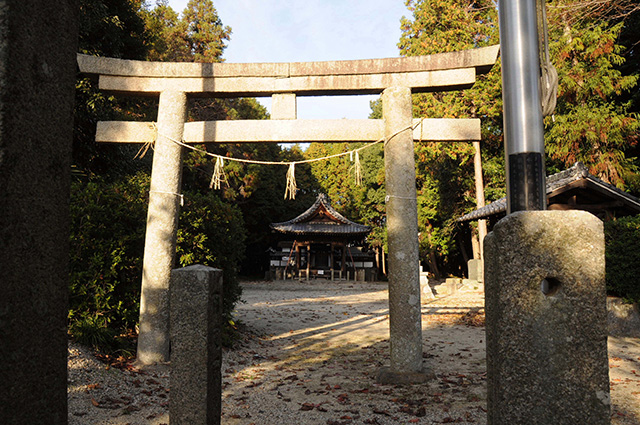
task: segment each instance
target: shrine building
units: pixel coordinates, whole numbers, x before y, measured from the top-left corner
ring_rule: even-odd
[[[270,225],[273,231],[281,235],[281,240],[278,244],[278,250],[272,250],[270,264],[271,276],[276,279],[296,278],[303,280],[322,278],[334,280],[376,280],[375,254],[363,248],[363,243],[372,228],[351,221],[343,216],[334,209],[328,196],[320,193],[312,206],[300,215],[286,222],[274,223]]]

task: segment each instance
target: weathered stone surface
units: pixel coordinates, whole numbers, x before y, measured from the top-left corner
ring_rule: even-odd
[[[444,282],[434,287],[438,296],[445,296],[452,295],[457,293],[459,288],[462,284],[462,279],[458,278],[447,278]]]
[[[450,141],[467,141],[480,140],[481,136],[480,119],[464,119],[442,118],[431,118],[427,119],[413,119],[414,128],[413,133],[413,141],[449,142]]]
[[[497,59],[499,44],[484,48],[414,57],[337,61],[285,63],[180,63],[139,61],[99,57],[78,54],[77,60],[81,73],[122,76],[160,77],[164,78],[179,77],[275,77],[340,75],[412,72],[448,69],[475,68],[481,73],[488,72]]]
[[[212,95],[216,94],[236,97],[243,96],[267,96],[277,93],[294,93],[298,95],[357,94],[378,94],[388,87],[397,86],[410,87],[415,92],[430,91],[436,88],[440,90],[452,90],[470,87],[475,81],[475,75],[488,72],[497,59],[498,45],[484,48],[426,56],[352,61],[293,63],[270,63],[236,64],[225,63],[207,64],[147,62],[95,57],[78,54],[78,64],[82,73],[100,75],[99,84],[100,89],[117,92],[158,93],[165,91],[179,91]]]
[[[199,265],[173,270],[171,276],[171,334],[170,419],[172,425],[205,425],[220,424],[221,412],[221,366],[222,362],[221,339],[222,296],[223,285],[221,270]]]
[[[185,140],[191,143],[200,142],[230,143],[247,142],[272,142],[276,143],[289,142],[309,143],[315,141],[319,142],[360,141],[375,141],[382,137],[384,124],[381,120],[273,120],[250,120],[193,122],[185,124]]]
[[[98,121],[96,128],[96,142],[101,143],[146,143],[155,142],[157,135],[157,129],[154,123],[147,122],[125,121]]]
[[[383,385],[402,385],[423,384],[435,378],[435,373],[425,370],[421,370],[417,372],[403,371],[394,370],[389,367],[381,367],[376,377],[376,382]]]
[[[174,265],[179,212],[181,202],[182,148],[171,140],[182,140],[187,102],[185,93],[177,92],[164,92],[160,97],[158,117],[158,137],[155,145],[150,190],[144,253],[140,311],[140,330],[137,351],[137,361],[140,366],[169,361],[169,284],[171,271]]]
[[[347,142],[372,142],[384,138],[384,120],[290,120],[275,120],[272,113],[272,120],[252,120],[192,122],[185,123],[183,139],[188,143],[244,143],[265,142],[278,143],[295,142],[304,143],[317,142],[324,143]],[[464,141],[480,139],[480,119],[426,119],[422,122],[416,119],[413,123],[413,141]],[[125,121],[104,121],[97,124],[96,141],[106,143],[146,143],[155,139],[157,132],[152,123]]]
[[[444,284],[448,291],[448,294],[452,295],[457,293],[459,288],[460,287],[462,283],[462,279],[458,278],[447,278]]]
[[[275,94],[272,96],[271,117],[272,120],[295,120],[297,117],[297,102],[296,95],[292,93],[284,93],[280,94]]]
[[[425,303],[431,300],[435,299],[433,292],[429,284],[428,279],[426,273],[420,273],[420,285],[421,299],[421,303]]]
[[[622,299],[614,297],[608,297],[607,300],[608,322],[608,331],[610,336],[631,337],[640,338],[640,310],[637,304],[632,304],[624,302]]]
[[[78,54],[78,64],[82,73],[100,75],[99,86],[102,90],[139,93],[159,93],[165,91],[180,91],[202,95],[249,96],[267,96],[277,93],[293,93],[297,95],[360,94],[378,94],[388,87],[399,86],[412,88],[414,92],[432,91],[435,87],[441,90],[452,90],[471,87],[475,81],[475,76],[489,71],[497,59],[498,45],[484,48],[426,56],[352,61],[295,63],[289,64],[232,64],[228,63],[208,64],[147,62],[94,57]]]
[[[398,85],[411,87],[415,93],[432,91],[436,88],[440,91],[454,90],[472,87],[475,82],[476,68],[427,71],[406,73],[377,73],[373,74],[302,76],[285,78],[277,77],[174,78],[152,77],[129,77],[102,75],[99,79],[99,88],[106,91],[135,93],[141,95],[166,91],[182,91],[208,96],[249,97],[270,96],[275,93],[294,93],[299,96],[313,96],[345,94],[379,94],[387,87]]]
[[[471,259],[467,262],[468,268],[468,279],[472,280],[481,281],[483,280],[483,261],[479,259]]]
[[[476,68],[478,73],[488,72],[496,61],[500,45],[495,45],[482,48],[420,56],[393,58],[355,60],[291,63],[291,76],[319,75],[370,74],[379,73],[394,73],[441,70],[447,69]]]
[[[591,214],[579,211],[529,211],[511,214],[499,222],[485,240],[485,282],[488,388],[488,423],[493,425],[524,424],[608,424],[610,411],[607,348],[607,319],[604,278],[604,242],[602,222]]]
[[[394,87],[385,90],[383,94],[383,114],[385,122],[385,134],[390,139],[385,144],[385,168],[387,199],[386,203],[389,252],[389,307],[390,329],[390,352],[391,364],[389,370],[381,372],[378,382],[386,382],[390,375],[396,374],[396,381],[400,381],[402,375],[408,378],[419,376],[423,371],[420,287],[419,274],[418,235],[414,153],[411,131],[405,128],[412,123],[412,109],[411,90],[403,87]]]
[[[69,275],[69,200],[74,91],[76,74],[77,6],[73,1],[50,2],[8,0],[0,5],[0,323],[0,423],[4,425],[67,424],[67,290]]]
[[[483,293],[484,291],[484,285],[483,283],[476,280],[464,279],[462,279],[462,286],[457,290],[460,292],[465,293],[474,292],[478,292]]]

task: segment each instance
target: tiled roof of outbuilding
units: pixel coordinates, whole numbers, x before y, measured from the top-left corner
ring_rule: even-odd
[[[620,200],[630,209],[640,213],[640,199],[596,177],[589,173],[587,168],[582,162],[577,162],[570,168],[547,177],[546,182],[546,187],[547,197],[550,198],[555,193],[577,181],[582,180],[587,181],[591,188],[605,194],[610,198]],[[483,207],[464,215],[456,220],[459,222],[466,222],[481,219],[500,214],[505,213],[507,206],[506,197],[503,197]]]

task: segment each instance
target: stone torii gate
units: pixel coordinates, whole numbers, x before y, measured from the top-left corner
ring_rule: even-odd
[[[78,55],[78,63],[81,73],[99,76],[99,88],[108,92],[159,97],[158,123],[113,121],[98,123],[96,141],[112,143],[147,143],[155,140],[143,265],[138,362],[144,365],[169,360],[169,318],[168,297],[170,273],[174,266],[180,199],[183,147],[174,142],[205,143],[372,142],[384,138],[389,253],[390,368],[381,373],[379,380],[394,383],[423,381],[427,376],[423,368],[420,297],[417,213],[413,141],[465,141],[480,140],[480,119],[425,119],[422,123],[412,118],[412,93],[457,90],[472,87],[478,74],[487,73],[496,61],[499,46],[485,48],[417,57],[328,62],[240,64],[222,63],[169,63],[136,61]],[[383,98],[383,120],[297,120],[296,96],[381,94]],[[188,96],[209,97],[256,97],[273,96],[271,120],[256,120],[185,122]]]

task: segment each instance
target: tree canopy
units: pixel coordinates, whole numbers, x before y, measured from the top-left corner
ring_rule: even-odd
[[[560,78],[558,104],[554,117],[545,118],[545,141],[548,158],[560,168],[567,168],[577,161],[585,163],[593,174],[621,188],[629,188],[637,178],[637,164],[626,153],[637,142],[638,120],[636,115],[630,113],[630,104],[617,102],[620,96],[637,86],[638,73],[624,75],[619,68],[625,61],[621,54],[625,48],[618,42],[625,22],[615,22],[613,18],[621,5],[610,2],[601,2],[599,6],[592,2],[582,5],[574,1],[552,1],[549,6],[551,53]]]
[[[553,116],[545,119],[545,134],[547,165],[550,173],[566,168],[578,161],[584,162],[593,174],[624,189],[637,190],[637,162],[634,156],[638,133],[637,116],[633,113],[634,103],[624,100],[629,93],[637,93],[637,69],[624,68],[622,33],[630,40],[637,31],[638,5],[636,1],[602,1],[552,0],[547,3],[552,61],[559,72],[559,92],[558,105]],[[424,143],[416,146],[421,235],[428,240],[421,240],[422,256],[430,252],[432,262],[436,261],[446,270],[459,249],[456,245],[457,235],[461,230],[453,220],[474,207],[470,160],[473,150],[466,143],[444,144]],[[481,47],[499,42],[497,11],[493,1],[451,0],[406,0],[410,16],[401,20],[402,34],[398,46],[402,55],[411,56]],[[477,117],[482,119],[482,154],[487,200],[494,200],[504,194],[502,109],[500,67],[499,62],[490,73],[480,78],[472,89],[456,92],[414,95],[414,117]]]

